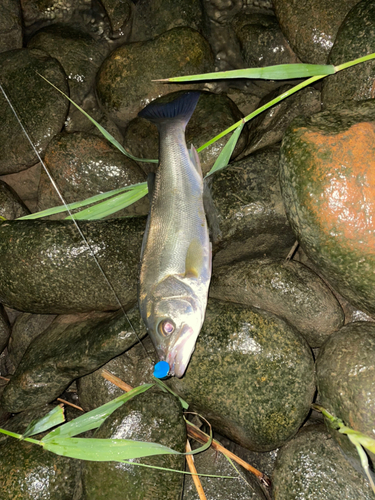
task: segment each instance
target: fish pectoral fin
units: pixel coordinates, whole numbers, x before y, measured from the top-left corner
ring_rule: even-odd
[[[202,272],[204,258],[203,249],[202,245],[199,240],[195,238],[191,242],[188,249],[186,256],[185,265],[185,277],[193,277],[198,278],[201,274],[201,270]]]
[[[194,146],[192,144],[189,150],[188,149],[190,159],[194,166],[197,172],[203,177],[202,171],[199,158],[198,153]]]

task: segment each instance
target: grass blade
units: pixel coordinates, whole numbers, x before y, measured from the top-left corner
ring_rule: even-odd
[[[55,429],[43,438],[44,443],[48,442],[53,439],[60,437],[68,438],[99,427],[109,415],[110,415],[127,401],[132,398],[144,392],[153,386],[153,384],[145,384],[140,386],[97,408],[80,416],[73,420]]]
[[[108,131],[97,122],[68,96],[57,87],[53,84],[47,79],[39,73],[37,71],[37,74],[67,99],[82,113],[89,119],[108,141],[121,152],[126,156],[136,161],[143,162],[154,163],[158,163],[158,160],[152,159],[148,159],[138,158],[132,155],[126,151],[123,147]]]
[[[147,183],[146,182],[135,185],[129,186],[129,188],[126,192],[111,198],[101,203],[83,210],[80,212],[67,217],[66,220],[72,219],[81,220],[94,220],[101,219],[131,205],[146,195],[148,191]]]
[[[256,68],[250,68],[227,71],[208,73],[204,74],[175,77],[152,81],[171,82],[180,82],[208,80],[244,78],[251,79],[259,79],[282,80],[287,79],[302,78],[320,75],[330,75],[335,73],[335,67],[331,65],[298,64],[285,64]]]
[[[25,432],[22,437],[24,438],[41,433],[64,422],[65,420],[63,408],[59,405],[53,409],[46,415],[40,419],[32,421],[27,428]]]

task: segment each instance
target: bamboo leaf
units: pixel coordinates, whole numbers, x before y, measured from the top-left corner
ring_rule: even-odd
[[[136,396],[144,392],[153,386],[153,384],[145,384],[131,390],[127,393],[122,395],[115,399],[91,411],[86,413],[67,423],[53,430],[43,438],[43,442],[45,443],[58,437],[64,437],[68,438],[99,427],[109,415],[110,415],[127,401]]]
[[[225,145],[215,162],[211,169],[205,177],[207,177],[218,171],[223,169],[227,166],[229,162],[236,145],[245,123],[244,119],[241,124],[235,130],[229,140]]]
[[[34,421],[30,423],[22,437],[25,438],[43,432],[64,422],[65,420],[63,408],[59,405],[53,409],[46,415],[40,419]]]
[[[331,65],[297,64],[284,64],[258,68],[250,68],[227,71],[185,76],[175,77],[152,81],[171,82],[180,82],[208,80],[244,78],[253,79],[263,79],[278,80],[300,78],[321,75],[330,75],[335,73],[335,67]]]

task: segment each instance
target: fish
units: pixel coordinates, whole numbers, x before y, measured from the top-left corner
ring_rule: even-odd
[[[195,347],[196,341],[204,321],[211,273],[212,252],[203,201],[203,176],[197,152],[194,147],[187,148],[185,136],[185,128],[193,113],[200,95],[200,91],[189,91],[168,103],[151,102],[137,115],[155,124],[159,132],[159,165],[155,174],[150,174],[148,180],[150,203],[150,209],[142,244],[138,294],[139,309],[160,360],[168,362],[170,375],[180,378],[184,375]]]

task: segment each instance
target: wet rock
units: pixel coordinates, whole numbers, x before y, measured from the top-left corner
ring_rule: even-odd
[[[56,317],[55,315],[44,315],[25,313],[18,316],[12,328],[12,333],[9,341],[8,350],[11,361],[17,367],[30,344],[30,343],[39,335],[47,329]]]
[[[373,438],[375,430],[375,380],[374,376],[375,366],[375,324],[371,322],[357,322],[346,325],[328,339],[320,350],[317,361],[317,377],[319,396],[319,403],[331,413],[342,420],[348,426]],[[327,422],[331,434],[343,449],[353,465],[361,472],[358,454],[355,448],[346,436],[331,428]],[[375,463],[375,454],[367,452],[374,465]]]
[[[59,314],[100,310],[119,310],[119,303],[110,287],[105,281],[101,272],[92,256],[92,251],[100,264],[123,306],[127,309],[136,302],[137,293],[136,288],[140,253],[145,223],[143,217],[132,219],[113,219],[109,221],[80,221],[80,227],[91,247],[90,251],[71,221],[8,221],[0,224],[0,297],[2,302],[10,307],[26,312],[45,314]]]
[[[146,0],[138,0],[135,5],[131,40],[135,42],[149,40],[166,32],[174,28],[181,27],[189,27],[198,31],[202,31],[202,6],[200,0],[164,0],[157,3]]]
[[[349,11],[359,0],[345,0],[338,3],[334,0],[316,0],[308,2],[290,2],[287,0],[273,0],[276,15],[280,24],[281,29],[290,43],[292,47],[303,62],[314,64],[326,64],[329,52],[335,40],[336,35],[342,22]],[[359,33],[355,33],[356,38]]]
[[[13,189],[21,199],[24,204],[30,212],[37,212],[37,194],[41,170],[41,164],[39,163],[34,166],[20,172],[1,176],[0,179]]]
[[[0,70],[2,77],[2,83],[12,104],[15,108],[23,125],[32,135],[32,139],[38,150],[39,154],[43,153],[51,138],[60,131],[64,123],[68,107],[68,102],[36,73],[38,72],[56,86],[68,94],[68,89],[63,69],[57,61],[39,50],[21,49],[0,54]],[[0,114],[2,118],[2,126],[0,130],[0,175],[18,172],[37,163],[38,160],[13,113],[9,105],[1,93],[0,98]]]
[[[291,438],[302,424],[308,413],[315,389],[314,378],[314,365],[311,352],[306,342],[295,329],[279,318],[264,311],[238,305],[225,303],[209,299],[204,325],[199,335],[195,350],[185,376],[179,380],[171,380],[172,387],[180,395],[199,413],[205,416],[217,431],[243,446],[256,451],[267,451],[278,447]]]
[[[288,223],[281,195],[278,176],[278,164],[279,152],[278,147],[261,151],[232,164],[222,171],[208,178],[208,189],[205,194],[205,207],[211,232],[211,240],[213,244],[213,251],[217,253],[214,258],[214,266],[218,267],[225,264],[246,258],[257,258],[265,256],[279,258],[285,258],[295,241],[295,237]]]
[[[130,34],[131,27],[132,9],[130,0],[101,0],[101,3],[105,9],[105,10],[110,22],[112,30],[112,36],[116,37],[119,36],[124,36],[127,38]]]
[[[208,72],[213,70],[213,59],[210,47],[205,39],[196,31],[189,28],[175,28],[150,41],[122,45],[113,51],[104,62],[98,72],[96,89],[100,104],[111,119],[121,126],[126,126],[147,103],[159,96],[175,90],[186,89],[186,85],[157,83],[151,81],[159,78],[163,78]],[[202,88],[202,85],[190,86],[189,88]]]
[[[21,48],[23,40],[21,15],[21,11],[19,2],[14,0],[3,0],[0,5],[0,52],[4,52]]]
[[[274,493],[274,500],[285,500],[298,499],[305,500],[318,498],[322,500],[353,499],[369,500],[375,498],[367,481],[350,466],[341,453],[340,449],[325,431],[323,426],[310,426],[305,428],[291,441],[282,448],[279,453],[273,477]]]
[[[7,220],[11,220],[26,215],[30,213],[29,211],[15,191],[3,181],[0,180],[0,216]]]
[[[356,4],[350,11],[341,26],[334,43],[329,56],[328,63],[338,65],[366,55],[372,53],[375,42],[375,34],[373,27],[375,20],[375,4],[370,0],[363,0],[359,2],[352,0],[350,4]],[[354,100],[359,101],[372,98],[374,97],[374,61],[368,61],[328,77],[323,83],[322,98],[323,105],[325,107],[348,100]],[[338,8],[335,1],[335,10]]]
[[[0,354],[4,349],[8,343],[8,339],[9,339],[11,332],[10,323],[9,325],[9,320],[2,304],[0,304]]]
[[[14,413],[52,401],[62,393],[74,379],[85,375],[95,370],[136,343],[138,339],[134,332],[136,330],[140,338],[146,333],[137,309],[128,313],[128,320],[121,311],[116,313],[94,313],[71,316],[60,316],[43,332],[33,340],[3,393],[0,402],[1,407]]]
[[[102,371],[106,370],[120,379],[124,381],[132,387],[137,387],[145,383],[149,383],[153,372],[154,364],[159,360],[155,353],[155,349],[150,338],[147,336],[142,339],[142,344],[138,343],[123,354],[111,360],[97,370],[77,380],[77,389],[80,403],[85,411],[89,411],[102,405],[123,394],[123,390],[119,388],[107,380],[102,376]]]
[[[215,136],[241,119],[243,115],[229,98],[224,95],[219,95],[209,92],[202,92],[195,110],[186,128],[186,141],[189,148],[191,144],[197,149]],[[156,127],[143,118],[136,118],[130,122],[126,131],[124,142],[128,150],[138,157],[145,158],[158,158],[158,151],[159,137]],[[204,176],[211,169],[221,151],[231,136],[227,135],[199,153],[199,158]],[[247,126],[242,132],[236,147],[231,158],[236,158],[243,150],[247,142]],[[177,98],[175,96],[186,91],[176,92],[162,97],[157,101],[164,102]]]
[[[255,477],[240,466],[236,464],[236,466],[243,478],[245,475],[246,479],[238,480],[219,478],[212,478],[202,477],[200,478],[207,500],[265,500],[266,498]],[[194,456],[194,463],[198,472],[209,474],[235,477],[236,473],[232,465],[224,455],[216,451],[212,448]],[[184,492],[182,500],[199,500],[199,496],[191,476],[185,478]]]
[[[183,474],[165,472],[135,465],[141,463],[160,467],[184,470],[184,456],[161,455],[157,456],[131,460],[131,463],[99,462],[85,462],[83,466],[83,492],[86,498],[93,500],[108,499],[108,492],[111,492],[111,497],[120,500],[143,500],[149,498],[155,500],[179,500],[182,494]],[[186,430],[181,407],[178,401],[169,394],[148,391],[134,398],[115,411],[101,426],[95,434],[95,438],[118,438],[159,443],[181,452],[185,452]]]
[[[373,100],[360,103],[348,102],[343,106],[336,105],[329,110],[307,118],[300,117],[294,120],[283,138],[280,159],[280,172],[282,191],[286,210],[290,223],[303,250],[318,268],[327,280],[341,295],[358,308],[372,315],[375,314],[375,224],[372,215],[375,209],[375,196],[374,155],[375,131],[373,122],[375,117],[375,104]]]
[[[108,45],[100,41],[95,40],[92,36],[80,30],[64,25],[55,24],[38,31],[31,39],[27,45],[29,49],[40,49],[59,61],[65,72],[68,78],[71,99],[77,103],[80,104],[93,86],[97,70],[109,51]]]
[[[243,57],[246,67],[262,67],[280,64],[290,64],[300,62],[300,61],[291,48],[287,40],[284,36],[275,17],[273,16],[258,14],[254,14],[244,15],[242,12],[233,20],[232,25],[240,42]]]
[[[210,297],[257,307],[270,312],[284,319],[295,327],[304,337],[311,347],[318,347],[322,345],[326,338],[343,325],[344,321],[344,315],[339,303],[325,283],[312,271],[302,264],[292,261],[263,259],[239,262],[214,270],[210,288]]]
[[[284,134],[293,119],[300,115],[308,116],[321,111],[320,92],[312,87],[307,87],[277,104],[259,115],[249,122],[249,134],[248,145],[246,149],[242,154],[248,155],[258,150],[274,144],[282,140]],[[283,85],[278,89],[269,94],[259,102],[259,108],[293,87],[290,85]]]
[[[46,165],[64,198],[67,203],[77,202],[98,194],[130,185],[144,182],[146,177],[135,162],[110,145],[108,141],[91,134],[77,132],[70,134],[63,133],[56,136],[50,143],[47,148],[44,159]],[[38,205],[41,210],[61,205],[61,200],[44,169],[41,174],[38,196]],[[109,216],[118,217],[129,215],[148,215],[148,201],[146,197],[129,207]],[[64,218],[69,214],[65,212],[53,218]]]
[[[80,473],[80,467],[77,461],[66,457],[60,456],[44,450],[41,446],[9,437],[0,441],[0,467],[4,474],[3,479],[0,483],[0,497],[4,500],[13,500],[17,499],[28,500],[70,500],[75,497],[76,484]],[[32,420],[40,418],[49,412],[53,407],[42,407],[15,417],[3,427],[22,434]]]

